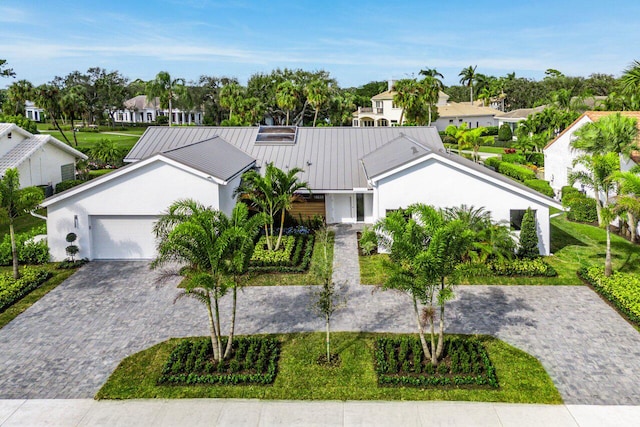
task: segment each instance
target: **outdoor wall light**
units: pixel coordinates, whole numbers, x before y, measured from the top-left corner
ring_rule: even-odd
[[[74,215],[74,228],[78,228],[78,216],[76,215]]]

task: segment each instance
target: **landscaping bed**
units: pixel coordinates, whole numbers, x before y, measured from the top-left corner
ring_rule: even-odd
[[[603,267],[591,267],[579,269],[579,276],[592,286],[595,290],[615,307],[632,322],[637,326],[640,326],[640,277],[636,274],[623,273],[615,272],[611,277],[605,277]]]
[[[450,336],[446,337],[443,349],[443,355],[437,366],[432,365],[430,360],[426,360],[419,338],[406,336],[399,338],[379,338],[376,342],[375,358],[378,383],[382,385],[421,387],[463,386],[476,387],[498,387],[498,380],[495,373],[495,369],[491,362],[485,349],[478,340],[467,337]],[[434,350],[428,345],[430,352]]]
[[[279,342],[273,338],[265,337],[238,337],[232,344],[232,358],[214,364],[211,338],[191,339],[184,340],[177,345],[169,357],[158,380],[158,384],[248,384],[252,383],[263,384],[271,384],[276,379],[279,351]],[[226,348],[226,339],[221,347]]]
[[[0,314],[9,307],[46,281],[52,275],[47,270],[27,267],[22,270],[20,279],[14,279],[11,273],[6,273],[0,274]]]
[[[295,235],[283,235],[280,247],[277,251],[268,250],[265,236],[260,237],[257,243],[252,257],[250,263],[250,269],[254,272],[262,272],[266,273],[277,272],[303,272],[307,270],[311,261],[314,244],[314,236],[311,234],[297,234]]]
[[[379,386],[374,361],[376,342],[381,338],[399,339],[416,335],[339,332],[331,334],[332,351],[339,355],[341,362],[339,366],[328,367],[318,364],[318,357],[325,352],[325,333],[303,333],[271,335],[267,337],[280,341],[280,352],[277,377],[272,385],[254,384],[233,385],[225,384],[166,385],[157,382],[170,355],[183,339],[172,339],[135,354],[123,360],[95,397],[99,399],[167,398],[232,398],[306,400],[437,400],[506,402],[556,404],[562,403],[562,399],[542,365],[532,356],[493,337],[487,336],[473,336],[486,349],[500,382],[500,388],[453,385],[442,387],[389,387]]]

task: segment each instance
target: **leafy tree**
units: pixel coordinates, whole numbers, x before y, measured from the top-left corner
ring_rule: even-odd
[[[237,83],[230,83],[230,84],[223,86],[220,92],[220,105],[224,108],[229,109],[229,119],[233,121],[234,115],[234,109],[236,113],[241,109],[242,101],[246,96],[246,92],[244,88]]]
[[[43,191],[37,187],[32,187],[20,188],[20,181],[18,169],[13,168],[8,168],[0,180],[0,217],[9,222],[10,235],[12,252],[13,268],[13,276],[16,280],[20,277],[18,267],[18,258],[15,238],[14,225],[16,218],[34,210],[41,203],[44,198]]]
[[[0,76],[3,77],[15,77],[15,73],[12,68],[8,68],[7,65],[7,61],[3,59],[0,59]]]
[[[391,262],[386,265],[391,274],[383,287],[387,289],[396,289],[407,293],[412,297],[419,335],[425,357],[431,360],[432,364],[437,365],[444,348],[444,319],[446,302],[453,298],[452,286],[469,271],[464,266],[463,257],[467,254],[475,239],[475,233],[460,219],[448,220],[442,211],[423,204],[416,204],[409,207],[405,212],[397,211],[391,213],[376,223],[374,228],[378,237],[379,243],[390,251]],[[423,324],[430,324],[431,352],[427,345]],[[436,305],[440,308],[439,321],[439,331],[436,345],[435,321]],[[420,314],[418,307],[418,301],[425,306]]]
[[[7,89],[6,96],[7,94],[7,101],[3,105],[3,110],[6,114],[13,115],[25,115],[25,105],[26,101],[31,100],[34,94],[34,88],[30,81],[24,80],[18,80],[10,85]]]
[[[74,142],[76,146],[78,145],[74,123],[75,119],[80,118],[86,106],[84,94],[85,90],[83,86],[78,85],[70,88],[63,94],[60,100],[60,106],[62,113],[70,119],[74,138]]]
[[[172,126],[173,106],[173,102],[177,99],[186,95],[185,80],[181,78],[172,79],[169,73],[165,71],[161,71],[156,75],[155,79],[147,83],[146,90],[146,96],[151,99],[159,97],[161,108],[169,108],[169,126]]]
[[[284,81],[278,85],[276,94],[277,102],[278,107],[284,109],[286,112],[286,125],[289,126],[290,115],[291,111],[296,107],[297,103],[297,90],[291,81]]]
[[[244,172],[241,185],[235,191],[242,199],[248,202],[252,208],[262,213],[267,217],[264,226],[268,250],[278,250],[281,242],[284,225],[285,212],[294,202],[299,201],[299,196],[295,193],[304,188],[308,189],[307,183],[298,180],[297,174],[304,171],[298,167],[285,172],[268,162],[264,176],[255,170]],[[279,234],[274,244],[275,234],[275,216],[279,211],[281,216]]]
[[[71,143],[61,128],[58,120],[62,115],[62,111],[60,99],[61,97],[60,88],[53,84],[46,84],[38,86],[35,90],[35,100],[37,105],[41,108],[45,110],[49,118],[68,144]]]
[[[470,66],[466,68],[463,68],[459,74],[460,80],[460,84],[465,85],[469,88],[470,92],[470,101],[472,106],[474,99],[473,85],[476,78],[476,71],[477,65],[475,66]]]
[[[159,278],[163,280],[183,274],[182,288],[175,300],[187,297],[196,299],[206,307],[214,358],[218,362],[229,356],[235,328],[236,290],[240,283],[238,277],[245,272],[253,250],[253,240],[259,227],[260,216],[249,219],[247,207],[242,204],[236,204],[230,219],[222,212],[206,207],[195,201],[186,199],[174,202],[155,225],[154,231],[158,239],[158,257],[151,263],[151,268],[169,267]],[[231,286],[233,290],[233,300],[229,336],[226,349],[223,351],[219,304],[221,299],[228,291]],[[187,265],[178,271],[175,270],[175,265]]]
[[[102,138],[90,148],[89,154],[93,160],[97,160],[102,163],[117,167],[122,165],[123,158],[125,153],[111,139]]]
[[[333,258],[330,253],[331,248],[333,245],[333,237],[326,228],[316,231],[316,246],[320,254],[316,259],[312,268],[312,273],[315,279],[321,285],[312,287],[311,293],[312,301],[312,306],[316,312],[324,318],[325,322],[326,340],[326,362],[330,364],[331,360],[330,340],[331,320],[334,313],[338,310],[343,307],[346,301],[343,295],[337,287],[332,278],[332,270]]]
[[[529,207],[525,212],[524,216],[522,220],[520,235],[519,239],[518,256],[522,258],[539,258],[538,239],[535,214]]]

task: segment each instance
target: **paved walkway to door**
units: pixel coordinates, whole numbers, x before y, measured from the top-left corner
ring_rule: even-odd
[[[204,309],[191,300],[182,300],[173,305],[176,283],[155,287],[155,275],[144,262],[91,262],[0,331],[0,399],[67,398],[91,398],[124,357],[171,337],[207,335],[206,316]],[[640,404],[640,334],[587,287],[555,287],[461,286],[456,289],[457,298],[447,309],[447,331],[492,334],[532,354],[540,359],[568,404]],[[360,286],[354,229],[348,226],[336,227],[335,280],[346,284],[348,307],[336,314],[333,323],[333,330],[413,332],[416,325],[407,296],[391,292],[376,291],[374,287]],[[245,289],[239,296],[237,333],[323,331],[323,322],[309,312],[309,290],[304,287],[258,287]],[[229,310],[229,301],[224,301],[223,310]]]

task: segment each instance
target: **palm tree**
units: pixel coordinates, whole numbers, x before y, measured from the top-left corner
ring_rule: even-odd
[[[640,175],[636,174],[631,171],[625,172],[617,172],[613,174],[612,178],[618,185],[618,196],[616,202],[616,208],[618,212],[627,214],[630,234],[630,240],[635,243],[636,239],[638,220],[640,217]]]
[[[185,276],[176,300],[187,297],[196,299],[206,307],[214,360],[218,362],[229,356],[235,327],[236,290],[239,285],[238,275],[245,273],[253,250],[253,242],[261,219],[258,215],[249,220],[247,206],[238,203],[229,218],[224,213],[205,206],[193,200],[187,199],[174,202],[154,226],[154,232],[158,240],[158,257],[151,263],[151,268],[170,267],[162,272],[159,280],[164,280],[181,274]],[[233,301],[229,336],[226,349],[223,353],[219,304],[220,300],[228,291],[230,286],[233,290]]]
[[[229,110],[229,120],[233,121],[233,115],[235,111],[239,110],[243,99],[246,94],[246,89],[234,81],[230,83],[225,85],[220,89],[219,100],[220,106]]]
[[[75,146],[78,146],[78,143],[74,123],[75,119],[80,118],[86,107],[85,96],[86,90],[84,86],[77,85],[68,89],[63,95],[60,101],[60,107],[62,111],[71,121],[71,128],[73,132]]]
[[[435,77],[431,76],[426,76],[420,83],[422,93],[422,97],[424,101],[428,107],[428,126],[431,126],[432,118],[432,109],[438,102],[440,90],[443,89],[442,82]]]
[[[401,127],[403,123],[404,117],[408,110],[412,109],[418,101],[419,86],[415,79],[402,79],[395,82],[394,89],[396,93],[393,100],[394,104],[401,108],[401,115],[398,123]]]
[[[146,84],[146,97],[152,99],[159,97],[160,99],[160,104],[162,108],[168,108],[169,112],[169,126],[172,126],[173,106],[173,101],[182,96],[186,96],[185,80],[181,78],[172,79],[169,73],[165,71],[161,71],[156,75],[155,79]]]
[[[45,84],[38,86],[35,90],[35,100],[37,105],[45,110],[49,118],[65,140],[69,144],[71,143],[61,128],[58,119],[62,115],[60,99],[61,95],[60,90],[56,85],[50,84]]]
[[[588,153],[605,154],[609,152],[630,155],[632,151],[637,149],[638,131],[636,118],[623,116],[619,113],[615,113],[601,118],[594,122],[587,123],[580,128],[575,133],[576,139],[571,142],[572,148],[584,150]]]
[[[474,98],[473,93],[473,87],[474,81],[476,77],[476,71],[477,66],[470,66],[466,68],[463,68],[459,74],[460,78],[460,84],[465,85],[470,88],[470,101],[472,106]]]
[[[326,82],[321,80],[316,79],[309,82],[305,89],[308,102],[313,107],[315,111],[314,116],[313,126],[315,128],[320,108],[325,105],[329,98],[329,90],[328,86]]]
[[[441,88],[445,87],[441,79],[445,78],[444,77],[443,75],[434,68],[426,68],[420,70],[419,74],[426,77],[432,77],[438,81]]]
[[[587,155],[581,155],[574,160],[573,165],[580,165],[586,170],[582,171],[572,172],[569,176],[569,180],[570,186],[578,182],[594,190],[599,226],[605,229],[607,238],[607,243],[605,261],[605,274],[608,278],[612,273],[612,268],[610,248],[610,223],[615,217],[615,212],[609,204],[609,199],[615,186],[613,179],[614,174],[619,171],[620,163],[618,154],[612,152],[604,155],[599,154]]]
[[[484,136],[488,128],[482,127],[477,128],[464,131],[460,139],[462,147],[472,147],[474,154],[474,161],[478,161],[478,152],[481,145],[492,144],[495,139],[491,136]]]
[[[284,81],[277,86],[276,93],[276,100],[278,107],[284,109],[286,112],[286,125],[289,126],[290,112],[297,106],[297,91],[294,85],[291,81]]]
[[[8,168],[0,180],[0,216],[9,222],[9,227],[12,253],[13,273],[13,277],[17,280],[20,276],[18,266],[18,259],[14,228],[15,221],[18,217],[34,210],[42,201],[44,197],[42,190],[36,187],[28,187],[21,189],[20,184],[19,171],[14,168]]]
[[[622,76],[620,80],[622,84],[622,88],[624,93],[628,95],[636,95],[640,94],[640,61],[635,60],[625,69]]]
[[[34,88],[31,82],[24,80],[20,80],[11,84],[7,89],[6,94],[8,101],[7,106],[12,106],[12,111],[5,111],[6,114],[17,115],[21,114],[24,115],[26,101],[31,100],[34,94]]]
[[[303,189],[311,192],[307,182],[299,181],[297,175],[305,171],[300,168],[292,168],[287,173],[278,168],[272,167],[271,172],[274,176],[275,188],[281,215],[279,235],[275,245],[275,250],[279,249],[283,235],[285,215],[286,211],[290,210],[294,203],[303,200],[298,192]]]

